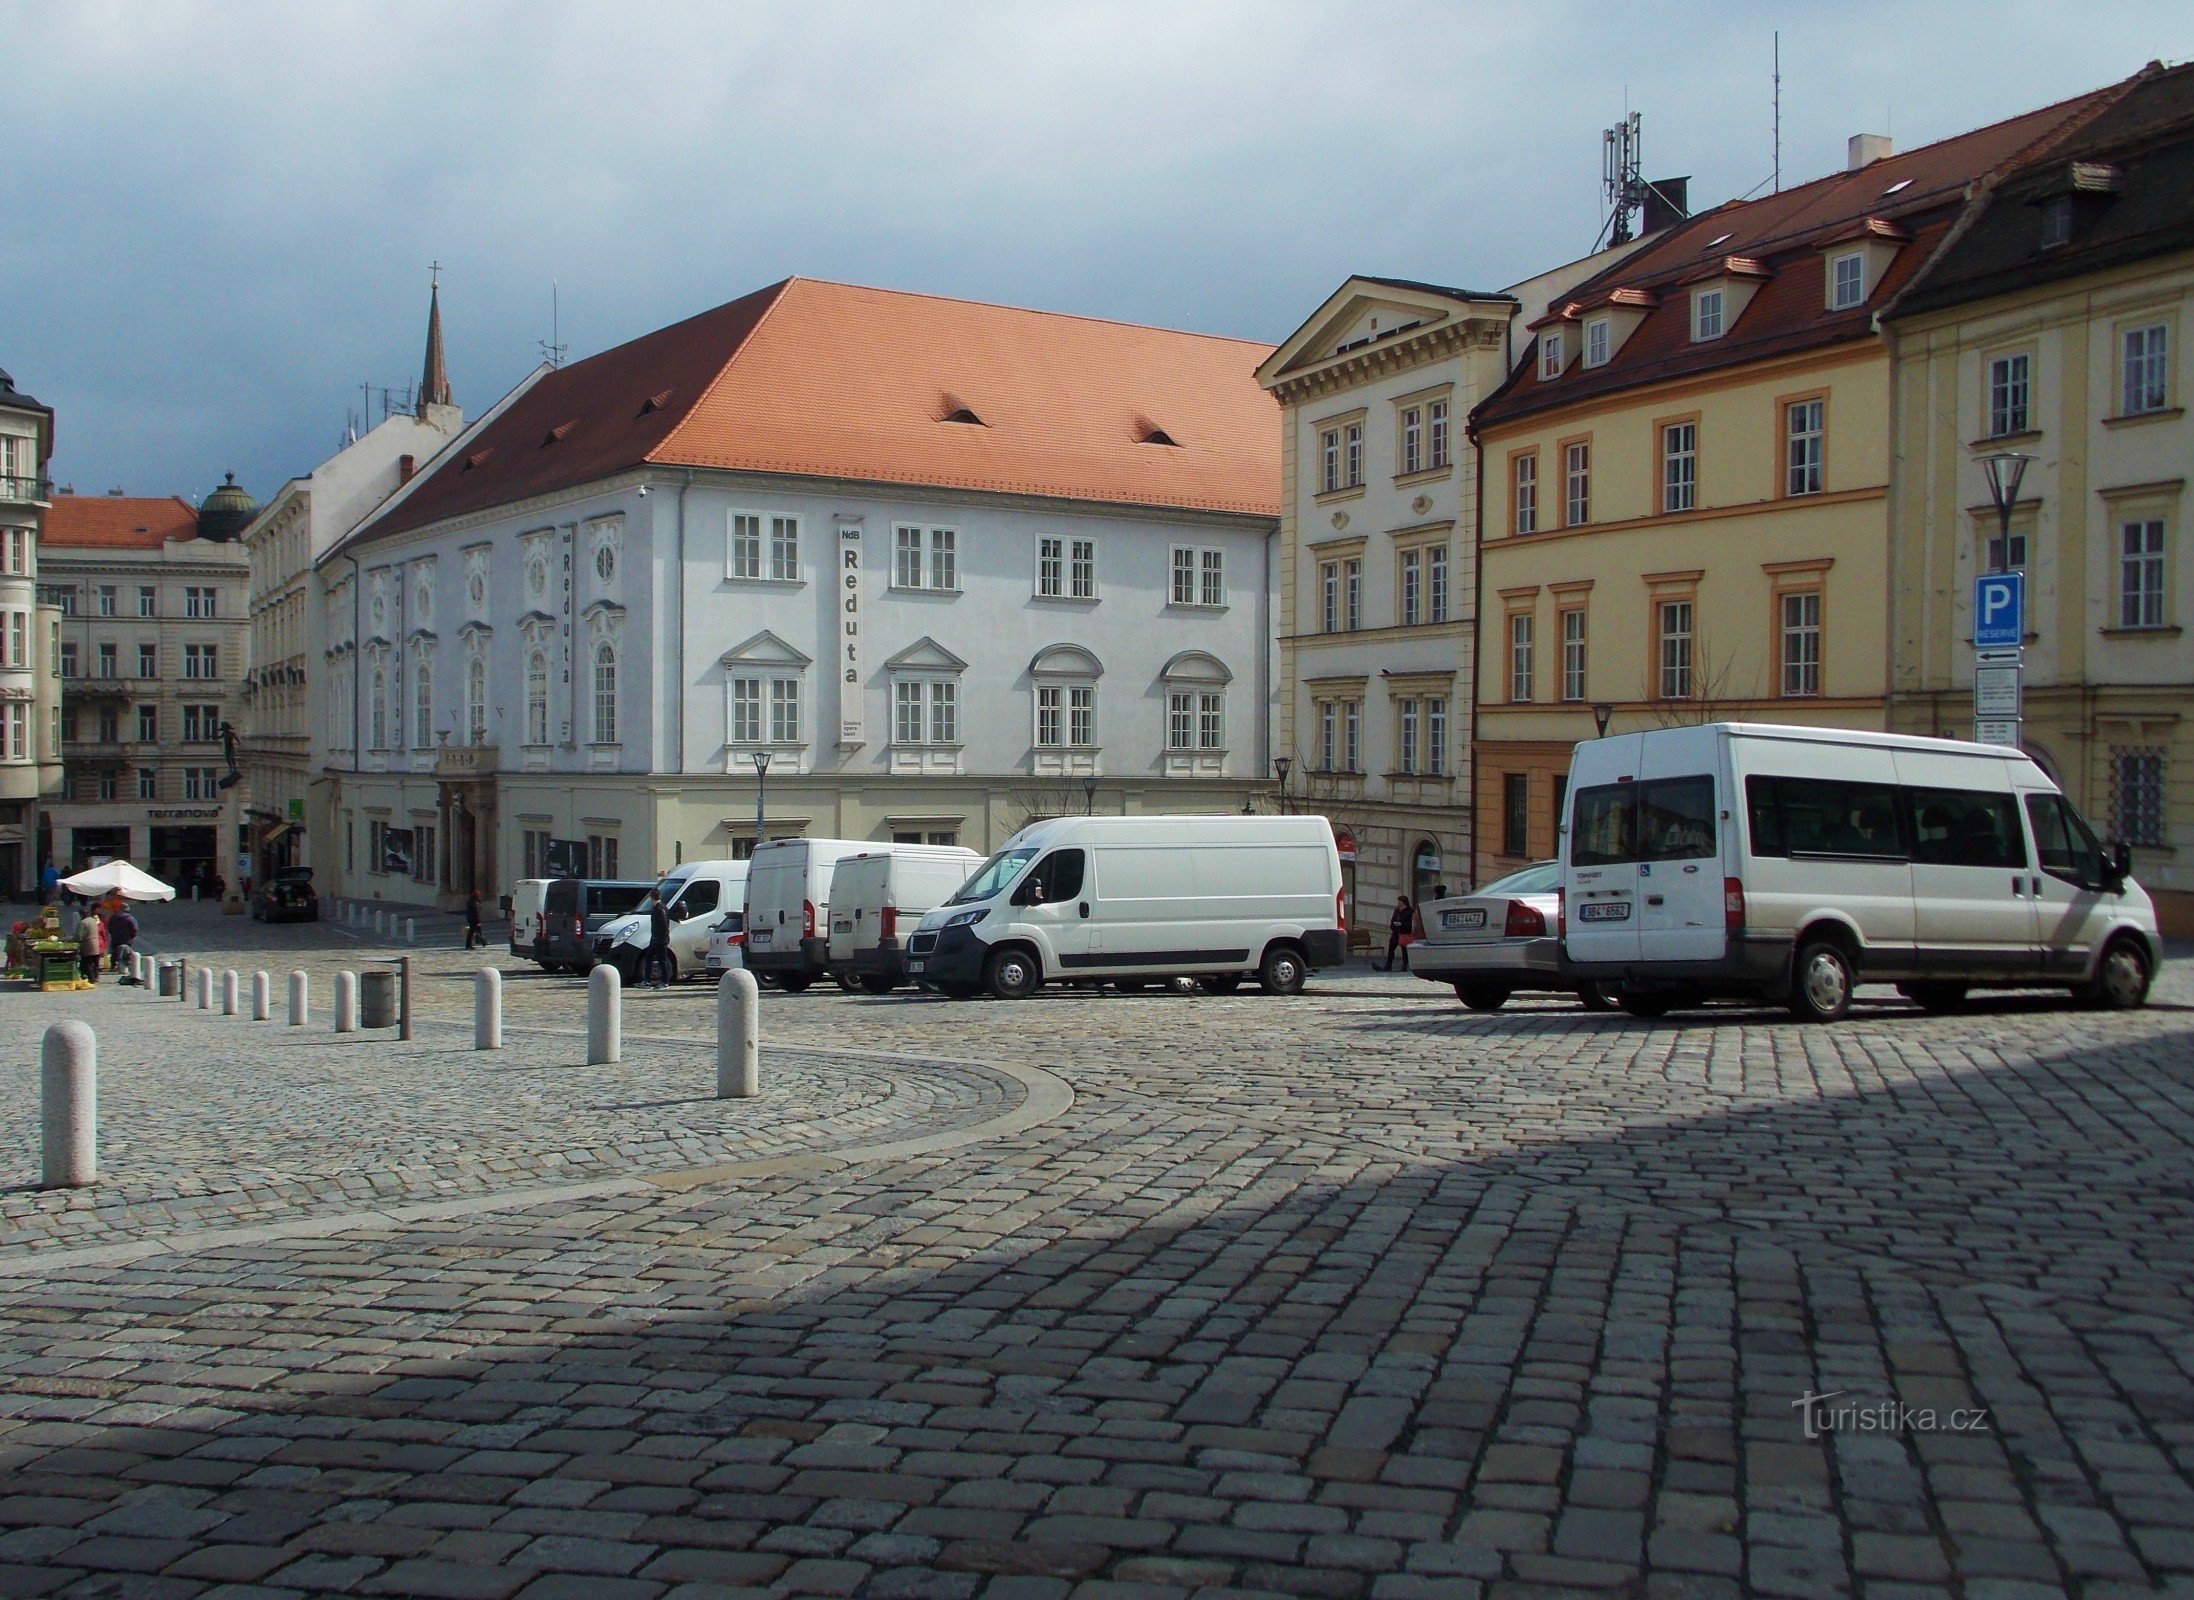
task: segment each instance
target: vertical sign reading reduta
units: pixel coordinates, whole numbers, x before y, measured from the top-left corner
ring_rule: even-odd
[[[863,692],[861,685],[861,575],[862,527],[859,521],[841,521],[838,525],[838,641],[837,654],[840,724],[838,743],[843,748],[857,747],[864,742]]]

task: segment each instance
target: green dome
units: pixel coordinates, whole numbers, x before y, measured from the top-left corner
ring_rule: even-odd
[[[259,507],[247,491],[236,484],[233,472],[228,472],[223,484],[206,495],[199,506],[199,537],[212,541],[234,541],[258,514]]]

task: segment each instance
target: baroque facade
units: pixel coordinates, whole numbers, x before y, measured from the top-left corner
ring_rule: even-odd
[[[10,899],[35,889],[45,857],[38,844],[44,832],[38,808],[41,798],[57,791],[61,775],[58,672],[59,614],[39,604],[37,580],[43,517],[51,499],[46,472],[53,444],[53,410],[15,388],[11,376],[0,370],[0,899]]]
[[[566,368],[536,372],[320,562],[330,716],[318,724],[336,893],[447,904],[557,869],[646,877],[686,859],[745,855],[758,833],[947,841],[988,849],[1034,816],[1074,810],[1236,810],[1271,793],[1267,766],[1278,417],[1253,376],[1267,346],[795,278]]]

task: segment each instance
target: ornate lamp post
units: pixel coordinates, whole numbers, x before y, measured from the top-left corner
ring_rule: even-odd
[[[1612,717],[1614,707],[1611,703],[1599,702],[1591,707],[1596,726],[1596,737],[1604,737]]]
[[[2010,569],[2010,530],[2024,473],[2034,458],[2018,452],[2002,451],[1983,456],[1982,463],[1992,501],[1998,516],[2000,541],[2004,555],[2004,569]],[[1983,569],[1988,569],[1984,558]]]
[[[757,848],[766,840],[765,817],[766,776],[772,759],[772,751],[758,750],[752,754],[751,759],[757,775],[756,824],[756,844]]]
[[[1289,774],[1293,764],[1291,758],[1284,756],[1274,757],[1273,764],[1279,787],[1279,799],[1280,811],[1282,815],[1288,814],[1288,799],[1287,786]]]
[[[1083,781],[1083,786],[1085,793],[1085,815],[1093,815],[1094,809],[1094,797],[1098,784],[1098,779],[1094,776],[1088,776]]]

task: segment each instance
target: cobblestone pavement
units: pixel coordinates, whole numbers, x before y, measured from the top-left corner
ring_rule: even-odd
[[[1427,984],[1351,975],[1302,1000],[1054,994],[1021,1005],[767,995],[763,1023],[784,1158],[670,1183],[679,1166],[764,1148],[705,1101],[706,990],[630,996],[625,1099],[573,1061],[579,985],[512,974],[505,1060],[451,1051],[468,964],[451,952],[421,962],[419,1041],[308,1042],[128,996],[1,998],[18,1106],[37,1024],[74,1007],[100,1025],[112,1179],[112,1229],[157,1241],[195,1144],[241,1175],[271,1161],[307,1190],[480,1140],[477,1188],[493,1204],[498,1160],[581,1148],[628,1186],[411,1218],[319,1199],[318,1235],[198,1234],[162,1254],[0,1275],[0,1593],[986,1596],[1739,1594],[1988,1597],[2194,1593],[2194,971],[2175,963],[2148,1012],[2116,1017],[2020,997],[1947,1019],[1884,1003],[1834,1029],[1733,1010],[1649,1025],[1548,1005],[1476,1017]],[[357,949],[330,930],[264,930],[177,918],[172,941],[331,972]],[[1041,1118],[949,1150],[861,1142],[1007,1109],[1045,1071],[1073,1088]],[[14,1194],[0,1220],[0,1253],[56,1243]]]

